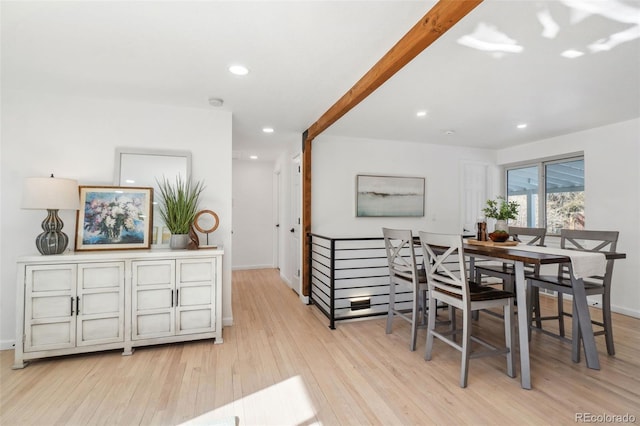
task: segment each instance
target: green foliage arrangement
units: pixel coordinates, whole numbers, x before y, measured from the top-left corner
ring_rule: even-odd
[[[163,176],[162,182],[156,179],[159,187],[161,199],[160,210],[161,217],[172,234],[188,234],[192,223],[198,211],[198,203],[199,197],[205,187],[202,180],[194,183],[190,180],[184,180],[179,176],[176,177],[175,183],[171,183]]]
[[[501,220],[516,219],[518,214],[519,203],[512,201],[508,202],[503,196],[498,196],[496,200],[487,200],[487,206],[482,210],[487,218],[493,218],[497,220]]]

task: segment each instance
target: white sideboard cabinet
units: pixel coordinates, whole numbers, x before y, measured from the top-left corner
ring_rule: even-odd
[[[222,250],[173,250],[121,251],[22,257],[18,259],[16,338],[14,369],[23,368],[28,360],[47,357],[105,350],[123,349],[123,355],[132,355],[133,347],[201,339],[214,339],[216,343],[222,343]]]

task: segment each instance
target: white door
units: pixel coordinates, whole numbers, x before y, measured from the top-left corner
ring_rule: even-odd
[[[281,270],[280,263],[280,231],[281,227],[280,224],[281,218],[280,205],[281,183],[281,175],[279,170],[274,175],[274,217],[275,221],[274,226],[274,239],[273,237],[274,255],[273,264],[277,269]]]
[[[290,274],[291,288],[300,295],[301,257],[301,253],[302,249],[301,244],[302,239],[301,232],[301,157],[298,155],[292,159],[291,186],[291,222],[289,227],[290,239],[289,251],[290,263]]]

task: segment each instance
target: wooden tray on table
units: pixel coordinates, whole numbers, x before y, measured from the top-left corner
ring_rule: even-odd
[[[494,246],[498,247],[502,246],[505,247],[512,246],[516,246],[520,243],[518,241],[514,241],[496,242],[490,240],[486,241],[480,241],[476,239],[465,239],[465,242],[472,245],[485,246]]]

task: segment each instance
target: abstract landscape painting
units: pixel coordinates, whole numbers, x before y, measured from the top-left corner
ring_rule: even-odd
[[[356,212],[358,217],[420,217],[424,216],[425,179],[420,177],[402,177],[390,176],[358,175],[356,184],[357,192]]]

